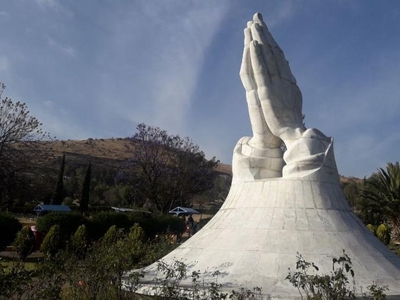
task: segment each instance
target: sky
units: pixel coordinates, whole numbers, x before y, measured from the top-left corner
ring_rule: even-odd
[[[400,161],[400,1],[347,0],[268,0],[119,0],[96,0],[74,1],[48,0],[0,0],[0,81],[7,85],[3,95],[26,103],[31,113],[41,121],[44,129],[61,140],[74,139],[125,137],[134,136],[137,124],[141,123],[162,128],[173,134],[191,138],[209,158],[214,156],[224,163],[231,164],[233,148],[240,137],[252,135],[243,85],[238,77],[243,48],[243,29],[255,12],[261,12],[272,34],[285,53],[303,95],[303,109],[306,127],[317,128],[334,139],[334,149],[339,173],[346,176],[367,177],[388,162]]]

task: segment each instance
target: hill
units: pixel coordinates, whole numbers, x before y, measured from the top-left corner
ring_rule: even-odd
[[[117,168],[124,160],[130,158],[131,154],[129,150],[126,146],[127,138],[95,139],[90,138],[86,140],[75,140],[57,141],[43,142],[40,146],[41,150],[45,151],[49,160],[53,165],[58,167],[58,158],[62,156],[64,152],[70,164],[86,165],[90,161],[99,167],[113,167]],[[232,166],[227,164],[220,163],[215,171],[232,176]],[[361,183],[363,179],[352,177],[348,177],[340,175],[340,179],[343,184],[349,183],[350,182]]]
[[[126,145],[128,139],[124,138],[98,139],[90,138],[86,140],[47,141],[39,144],[39,149],[44,152],[51,166],[58,167],[60,157],[65,153],[66,157],[70,164],[85,165],[90,161],[91,161],[93,165],[100,167],[119,167],[123,161],[131,157],[131,153]],[[225,174],[232,175],[232,171],[230,165],[220,163],[215,171]]]

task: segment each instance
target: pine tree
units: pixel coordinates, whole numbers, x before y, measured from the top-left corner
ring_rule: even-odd
[[[56,205],[60,205],[62,202],[64,198],[64,186],[63,182],[65,165],[65,154],[63,154],[62,160],[58,177],[54,194],[52,198],[52,204]]]
[[[91,163],[89,163],[88,166],[84,181],[83,185],[81,201],[80,202],[80,209],[82,213],[86,212],[88,210],[89,198],[90,194],[90,190],[91,170]]]

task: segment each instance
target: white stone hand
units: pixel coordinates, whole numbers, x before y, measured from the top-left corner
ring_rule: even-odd
[[[244,87],[246,91],[246,97],[251,125],[253,133],[253,137],[249,140],[249,144],[257,148],[277,148],[281,146],[282,140],[273,134],[269,128],[265,119],[263,109],[260,102],[257,83],[256,84],[252,63],[250,49],[250,44],[253,43],[251,30],[248,26],[244,31],[244,46],[243,57],[240,72],[240,76]],[[251,26],[253,22],[249,22],[248,25]]]
[[[272,134],[280,138],[285,142],[287,147],[294,141],[301,137],[305,130],[302,117],[302,96],[288,63],[282,51],[271,35],[262,19],[261,14],[256,13],[253,18],[253,22],[249,21],[247,30],[250,26],[251,35],[247,33],[247,39],[250,58],[248,60],[251,62],[252,72],[248,78],[252,78],[256,86],[256,90],[264,118]],[[247,80],[245,85],[249,86],[249,80]],[[266,140],[271,139],[267,135]]]
[[[261,101],[265,98],[265,85],[262,78],[264,69],[259,66],[260,63],[254,38],[253,33],[259,38],[260,34],[254,29],[254,22],[250,21],[244,32],[245,37],[244,42],[244,49],[240,75],[244,87],[246,91],[246,97],[253,135],[252,137],[243,137],[237,144],[234,150],[233,163],[233,182],[257,180],[271,178],[281,177],[284,164],[282,151],[281,149],[282,141],[280,137],[270,129],[265,117],[270,117],[263,106]],[[273,119],[278,118],[273,115]]]
[[[233,171],[233,181],[237,182],[257,180],[278,177],[290,177],[294,178],[314,176],[317,180],[337,180],[337,170],[333,152],[332,139],[327,137],[317,129],[306,129],[303,124],[302,111],[302,95],[285,57],[282,51],[273,38],[262,19],[261,14],[257,13],[248,24],[244,32],[245,36],[245,41],[243,57],[240,73],[241,79],[246,91],[246,96],[253,133],[253,137],[243,137],[237,144],[234,150],[232,167]],[[288,149],[283,156],[280,147],[282,140]]]

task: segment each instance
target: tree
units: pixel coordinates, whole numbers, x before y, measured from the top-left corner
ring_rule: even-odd
[[[35,237],[33,233],[29,227],[25,226],[18,233],[14,242],[14,245],[19,257],[20,257],[21,261],[25,261],[26,257],[30,254],[31,254],[34,248],[35,242]]]
[[[88,236],[88,232],[86,227],[83,223],[82,225],[78,227],[78,228],[74,234],[71,239],[72,249],[77,258],[82,259],[84,259],[89,245]]]
[[[0,234],[0,251],[1,251],[13,242],[18,232],[21,230],[22,226],[20,222],[12,215],[4,212],[0,212],[0,229],[1,227]]]
[[[60,166],[60,168],[54,193],[53,197],[52,198],[52,204],[57,205],[61,205],[62,202],[64,198],[65,193],[64,190],[64,185],[63,183],[64,179],[65,159],[65,154],[63,154],[62,160]]]
[[[63,246],[63,242],[61,237],[60,226],[56,225],[53,225],[47,233],[41,245],[40,250],[44,254],[49,257],[54,257]]]
[[[355,208],[357,203],[360,196],[360,190],[361,184],[354,181],[351,181],[344,184],[343,189],[344,194],[350,205],[353,209]]]
[[[399,162],[394,163],[388,163],[385,171],[383,168],[379,168],[377,173],[375,173],[365,181],[365,188],[362,194],[363,199],[362,204],[366,210],[377,213],[383,216],[389,223],[392,228],[392,237],[396,240],[400,240],[400,167]]]
[[[207,160],[204,153],[188,138],[182,138],[177,135],[170,135],[164,130],[157,127],[153,127],[142,124],[137,125],[137,133],[132,137],[128,139],[127,146],[132,152],[132,157],[123,165],[124,173],[123,179],[127,181],[134,186],[136,192],[141,198],[143,204],[147,199],[154,205],[157,210],[164,213],[169,211],[175,205],[185,206],[189,204],[190,199],[197,194],[212,188],[216,174],[214,170],[218,163],[214,156],[211,160]]]
[[[82,190],[82,194],[80,204],[80,209],[82,213],[86,212],[88,210],[89,198],[90,194],[90,190],[91,170],[91,163],[89,163],[88,166],[85,177]]]
[[[9,98],[2,98],[2,94],[5,88],[4,84],[0,82],[0,202],[7,203],[7,206],[11,206],[13,200],[14,194],[21,191],[21,182],[23,183],[26,178],[33,178],[32,174],[39,164],[44,162],[41,159],[37,142],[51,139],[48,133],[41,129],[42,123],[35,117],[31,115],[25,103],[19,102],[14,102]]]

